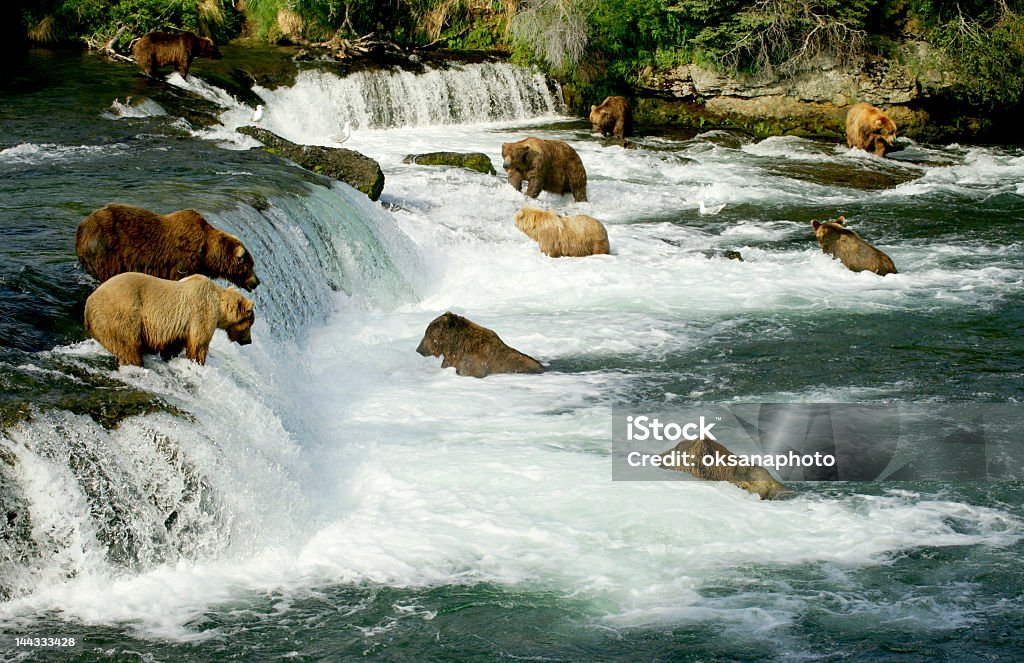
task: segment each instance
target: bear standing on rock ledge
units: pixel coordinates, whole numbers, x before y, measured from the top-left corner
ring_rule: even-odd
[[[219,60],[222,56],[217,47],[211,39],[200,37],[191,32],[177,34],[155,31],[142,36],[132,47],[132,54],[136,63],[147,76],[153,77],[155,69],[167,65],[174,65],[183,78],[187,76],[192,61],[196,56]]]
[[[76,252],[85,271],[100,281],[105,281],[120,273],[140,272],[161,278],[176,280],[191,274],[201,274],[214,278],[226,278],[236,285],[251,291],[261,283],[254,272],[253,258],[239,239],[210,225],[197,210],[187,209],[162,215],[137,207],[121,204],[109,204],[91,214],[80,222],[76,236]]]
[[[574,149],[563,141],[539,139],[533,136],[517,142],[502,144],[503,167],[508,172],[508,183],[520,192],[524,180],[528,182],[526,195],[536,199],[543,190],[560,195],[572,193],[576,202],[587,202],[587,175],[581,159]]]
[[[189,359],[203,366],[216,328],[224,329],[233,342],[243,345],[251,343],[251,327],[254,321],[253,303],[233,288],[221,288],[202,275],[193,275],[177,281],[166,280],[139,273],[129,272],[115,277],[102,284],[87,300],[85,308],[85,328],[98,342],[118,359],[119,365],[143,366],[143,354],[159,353],[165,361],[177,355],[184,349]]]

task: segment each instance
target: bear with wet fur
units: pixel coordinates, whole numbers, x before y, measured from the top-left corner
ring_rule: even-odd
[[[846,128],[848,147],[862,149],[881,157],[894,148],[897,128],[894,121],[880,109],[867,103],[858,103],[849,108],[846,119]]]
[[[443,356],[442,368],[455,367],[458,375],[482,378],[495,373],[542,373],[545,369],[538,361],[506,345],[494,331],[476,324],[466,318],[449,311],[431,321],[416,351],[422,356]]]
[[[532,198],[537,198],[542,190],[559,195],[571,193],[576,202],[587,201],[587,175],[581,159],[574,149],[563,141],[539,139],[535,137],[529,137],[521,141],[502,144],[503,167],[508,172],[508,181],[517,191],[521,190],[523,180],[528,182],[526,195]]]
[[[553,211],[530,207],[525,207],[518,211],[514,218],[516,227],[538,243],[541,251],[552,258],[565,257],[577,257],[611,253],[606,229],[600,221],[587,215],[563,216]]]
[[[140,272],[161,278],[175,280],[191,274],[201,274],[213,278],[224,278],[251,292],[260,282],[255,273],[252,256],[239,239],[210,225],[197,210],[187,209],[161,215],[130,205],[110,204],[92,213],[79,224],[76,239],[76,251],[82,266],[89,274],[103,282],[122,272]]]
[[[813,219],[812,226],[823,252],[841,261],[846,267],[855,272],[870,271],[882,276],[899,273],[888,255],[869,244],[855,232],[845,227],[845,219],[841,215],[836,221],[820,222]]]
[[[632,133],[632,117],[631,108],[626,98],[622,96],[609,96],[601,104],[596,106],[592,105],[589,117],[593,133],[600,133],[605,136],[613,136],[617,138],[622,138]]]
[[[711,462],[705,464],[704,459],[728,458],[736,455],[727,448],[716,441],[701,438],[693,441],[684,440],[662,455],[663,467],[673,470],[687,472],[700,479],[711,481],[727,481],[765,500],[777,498],[786,492],[785,485],[778,481],[762,466],[741,466],[737,460],[736,465]]]
[[[143,355],[158,353],[166,360],[176,356],[184,349],[189,359],[203,366],[216,328],[225,330],[231,341],[243,345],[251,344],[251,328],[254,321],[253,303],[233,288],[222,288],[203,275],[192,275],[177,281],[167,280],[136,272],[128,272],[114,277],[101,284],[87,299],[85,309],[85,328],[99,343],[117,358],[119,365],[143,366]]]
[[[218,59],[222,57],[217,47],[211,39],[200,37],[191,32],[173,33],[153,31],[138,39],[132,47],[133,58],[142,71],[149,77],[153,77],[155,71],[162,66],[173,65],[182,77],[186,77],[193,59],[199,57]]]

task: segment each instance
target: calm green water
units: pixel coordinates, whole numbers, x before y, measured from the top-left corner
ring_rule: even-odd
[[[298,142],[323,142],[351,116],[364,118],[348,146],[379,159],[387,177],[382,205],[229,139],[252,100],[225,101],[224,127],[204,131],[179,119],[182,108],[210,111],[210,101],[88,55],[38,52],[0,82],[0,396],[4,418],[0,446],[16,460],[0,469],[0,656],[10,660],[139,661],[389,660],[1010,661],[1024,659],[1024,502],[1021,481],[797,483],[793,499],[765,504],[729,486],[678,482],[611,482],[611,407],[706,402],[984,402],[1016,407],[1024,393],[1024,268],[1019,231],[1024,215],[1024,152],[1014,146],[907,146],[886,162],[825,142],[781,137],[760,141],[735,133],[641,137],[632,151],[604,145],[578,123],[544,112],[544,96],[504,70],[469,69],[445,79],[299,77],[291,86],[261,93],[268,127]],[[75,263],[74,232],[81,217],[113,200],[165,211],[191,206],[243,239],[257,258],[259,319],[250,348],[215,342],[208,367],[154,361],[144,370],[123,370],[83,333],[80,308],[94,285]],[[570,140],[591,176],[588,212],[607,222],[614,255],[576,261],[544,259],[509,221],[524,200],[498,177],[401,164],[403,154],[441,149],[485,152],[500,164],[500,143],[529,135]],[[546,375],[463,380],[412,352],[428,321],[448,308],[467,315],[550,366]],[[842,215],[893,258],[902,273],[884,278],[847,272],[819,253],[808,221]],[[518,117],[443,120],[443,101],[481,80],[523,96]],[[361,89],[437,106],[419,127],[376,125],[371,104],[352,101]],[[214,98],[239,52],[226,52],[214,76],[197,61],[192,89]],[[76,637],[76,648],[60,651],[16,645],[14,637]],[[116,117],[105,110],[128,94],[147,103],[145,117]],[[703,251],[740,250],[744,262],[705,257]],[[698,201],[726,204],[718,215],[700,215]],[[540,202],[568,211],[568,202],[545,197]]]

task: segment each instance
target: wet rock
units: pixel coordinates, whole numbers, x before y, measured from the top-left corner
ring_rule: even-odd
[[[291,142],[265,129],[253,126],[246,126],[237,128],[238,132],[252,137],[260,141],[265,151],[284,157],[313,172],[344,182],[366,194],[372,200],[378,200],[383,189],[385,178],[378,162],[358,152],[343,148],[302,145]]]
[[[420,154],[407,155],[402,162],[420,165],[437,165],[458,167],[476,171],[484,174],[495,175],[496,172],[490,159],[487,155],[479,152],[470,153],[448,152],[443,151]]]
[[[702,460],[706,457],[731,457],[735,455],[724,446],[716,441],[699,439],[694,441],[682,441],[673,448],[663,453],[663,467],[677,471],[685,471],[700,479],[716,481],[728,481],[739,487],[764,499],[776,499],[786,492],[786,487],[772,476],[765,468],[759,466],[744,467],[713,464],[705,465]]]

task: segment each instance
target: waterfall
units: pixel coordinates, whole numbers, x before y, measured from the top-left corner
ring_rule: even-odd
[[[146,369],[111,370],[111,359],[92,340],[33,355],[28,365],[5,365],[6,375],[52,373],[54,380],[85,382],[82,399],[95,399],[95,404],[32,405],[29,417],[0,430],[0,515],[4,519],[0,544],[0,601],[73,577],[107,577],[140,572],[160,564],[240,554],[291,540],[299,529],[312,525],[302,487],[305,472],[294,436],[304,425],[304,408],[290,399],[296,382],[303,379],[303,359],[297,348],[303,334],[333,311],[338,296],[367,307],[395,305],[415,299],[412,282],[419,262],[414,245],[398,229],[390,214],[347,186],[291,185],[292,192],[253,198],[233,208],[207,214],[212,224],[238,235],[254,254],[263,284],[252,294],[258,314],[253,344],[243,349],[217,334],[211,366],[200,367],[181,358],[169,363],[151,361]],[[89,408],[116,409],[113,393],[153,401],[154,406],[102,426]]]
[[[313,69],[301,71],[292,86],[273,89],[256,86],[253,90],[264,100],[260,126],[297,142],[309,144],[326,144],[340,141],[346,121],[361,130],[425,126],[486,123],[556,117],[565,112],[557,85],[542,73],[507,63],[451,65],[444,69],[429,69],[424,73],[390,70],[361,71],[343,77],[331,72]],[[234,102],[226,104],[220,95],[191,79],[180,84],[187,89],[225,107],[220,120],[227,132],[210,135],[217,138],[228,138],[236,127],[252,123],[252,109]]]

